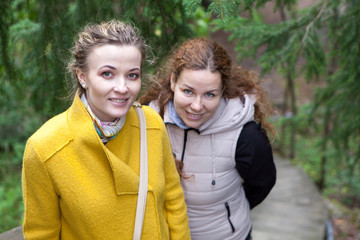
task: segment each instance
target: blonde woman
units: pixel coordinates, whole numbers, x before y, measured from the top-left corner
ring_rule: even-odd
[[[133,106],[141,87],[142,64],[146,57],[145,53],[146,45],[133,26],[114,20],[109,22],[87,26],[79,34],[73,49],[73,60],[69,65],[69,70],[73,73],[76,92],[72,105],[66,111],[51,119],[29,138],[24,154],[22,179],[25,214],[23,229],[25,239],[133,239],[133,234],[139,186],[140,135],[138,118]],[[146,205],[141,239],[190,239],[184,196],[176,169],[166,129],[159,115],[149,107],[143,106],[146,119],[148,146],[148,187]]]

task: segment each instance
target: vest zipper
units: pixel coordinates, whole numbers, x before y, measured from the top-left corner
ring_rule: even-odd
[[[182,163],[184,160],[185,151],[186,147],[187,140],[187,136],[189,129],[185,129],[184,132],[183,147],[181,158]]]
[[[185,154],[187,139],[188,133],[188,131],[193,130],[199,134],[200,134],[200,131],[198,129],[190,128],[189,129],[185,129],[184,132],[183,146],[181,158],[182,159],[180,159],[183,163]]]
[[[225,206],[228,214],[228,220],[232,230],[232,232],[235,232],[235,229],[231,221],[230,216],[231,216],[230,209],[228,202],[225,202]]]
[[[211,185],[215,186],[216,182],[216,169],[215,158],[214,147],[213,138],[213,134],[210,135],[211,148],[211,152],[212,168],[212,178]]]

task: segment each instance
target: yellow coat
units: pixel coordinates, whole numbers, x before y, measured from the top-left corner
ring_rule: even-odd
[[[125,124],[117,136],[104,145],[97,134],[92,121],[78,96],[76,96],[72,105],[68,110],[51,119],[29,138],[24,154],[22,179],[25,216],[23,227],[25,239],[101,239],[109,240],[114,239],[132,239],[134,226],[139,179],[139,122],[135,111],[132,107],[127,115]],[[190,239],[184,196],[176,170],[168,137],[162,120],[150,107],[144,106],[147,127],[148,159],[149,174],[147,202],[144,220],[142,239]]]

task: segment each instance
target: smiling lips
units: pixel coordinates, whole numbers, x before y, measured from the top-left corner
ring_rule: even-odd
[[[189,119],[194,120],[198,120],[205,114],[194,114],[186,111],[187,115],[189,118]]]
[[[109,99],[111,102],[118,103],[123,103],[127,102],[129,98],[111,98]]]

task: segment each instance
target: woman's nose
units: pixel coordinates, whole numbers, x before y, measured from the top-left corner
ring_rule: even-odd
[[[198,111],[202,110],[203,106],[202,100],[200,96],[195,98],[194,97],[193,103],[192,101],[191,107],[193,110]]]
[[[119,94],[123,94],[127,93],[128,89],[126,83],[127,82],[123,79],[119,79],[115,81],[114,90],[115,91],[121,93]]]

